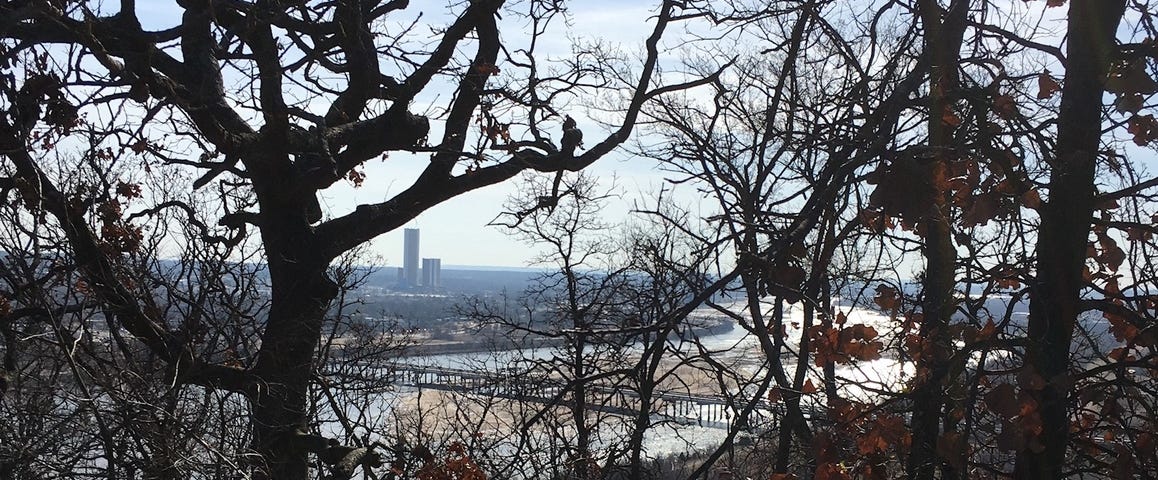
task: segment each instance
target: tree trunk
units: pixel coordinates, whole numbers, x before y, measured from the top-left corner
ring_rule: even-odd
[[[323,320],[331,301],[337,293],[337,286],[327,275],[325,261],[305,255],[279,254],[279,247],[268,243],[272,294],[268,323],[262,338],[262,345],[254,371],[262,383],[253,402],[253,448],[259,459],[255,469],[255,478],[285,480],[307,479],[309,472],[309,456],[311,446],[302,441],[309,416],[307,397],[313,369],[314,358]]]
[[[936,0],[922,0],[918,5],[925,34],[925,53],[930,59],[930,92],[929,96],[928,145],[936,153],[933,160],[922,166],[923,180],[928,185],[923,190],[930,192],[927,209],[919,220],[924,239],[922,250],[926,261],[920,333],[927,343],[928,356],[922,357],[923,363],[918,365],[917,386],[913,391],[912,448],[908,460],[908,475],[910,479],[932,480],[940,463],[936,449],[944,397],[942,386],[945,379],[950,349],[948,326],[955,307],[954,297],[956,253],[951,238],[952,208],[947,187],[950,157],[954,142],[954,126],[944,119],[953,115],[953,96],[958,87],[958,67],[964,20],[968,10],[968,0],[954,0],[943,21],[941,8]]]
[[[839,398],[839,394],[836,381],[835,366],[835,362],[830,358],[824,361],[822,369],[825,397],[827,401],[830,405]],[[822,317],[822,327],[826,330],[833,328],[833,315],[831,285],[829,278],[825,277],[821,284],[820,304],[824,313]]]
[[[1101,136],[1103,85],[1115,47],[1116,31],[1125,7],[1125,0],[1071,0],[1068,21],[1067,63],[1058,122],[1058,140],[1050,177],[1048,202],[1043,205],[1038,237],[1036,279],[1032,289],[1025,367],[1044,381],[1044,388],[1026,391],[1038,402],[1043,430],[1038,437],[1040,447],[1019,452],[1014,475],[1019,479],[1061,479],[1069,435],[1067,368],[1073,332],[1078,315],[1087,245],[1094,208],[1096,162]]]
[[[786,414],[802,445],[811,445],[814,440],[809,426],[808,420],[804,415],[801,405],[801,393],[806,381],[809,370],[810,357],[808,356],[810,339],[804,332],[808,332],[814,326],[815,312],[814,304],[806,300],[803,304],[802,332],[799,344],[797,362],[793,382],[793,396],[785,395]],[[809,455],[807,467],[807,475],[812,477],[816,468],[815,458]]]
[[[588,478],[592,463],[591,448],[591,430],[587,424],[587,392],[586,377],[588,369],[584,351],[587,345],[586,334],[581,331],[576,334],[572,361],[573,393],[571,408],[572,417],[576,430],[576,440],[574,457],[570,459],[572,472],[575,478]],[[577,321],[574,326],[580,330],[587,328],[583,322]],[[573,311],[572,315],[578,317]]]
[[[791,414],[790,416],[786,408],[786,413],[779,426],[777,438],[777,449],[773,472],[778,473],[787,473],[790,464],[792,447],[792,436],[796,419]],[[772,324],[776,337],[774,360],[772,367],[782,372],[784,368],[780,360],[780,355],[783,344],[784,331],[782,327],[784,323],[783,318],[783,300],[777,297],[772,316]],[[799,394],[789,388],[780,388],[781,396],[787,407],[793,400],[799,405]],[[785,386],[786,380],[783,384],[778,382],[781,387]],[[779,374],[787,378],[784,372]]]

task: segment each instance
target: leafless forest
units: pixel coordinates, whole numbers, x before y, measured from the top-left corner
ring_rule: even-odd
[[[1158,80],[1158,5],[1151,0],[674,0],[626,2],[647,10],[630,32],[601,31],[584,12],[625,7],[618,2],[547,0],[4,0],[0,13],[0,479],[725,479],[1158,479]],[[502,298],[462,298],[455,313],[528,349],[503,350],[459,372],[407,367],[405,331],[368,324],[356,292],[374,261],[370,242],[449,200],[504,186],[517,190],[498,217],[461,219],[506,230],[525,243],[545,272],[528,289]],[[610,161],[642,165],[666,179],[654,189],[628,192],[592,171]],[[389,184],[391,193],[372,202],[329,201],[344,192]],[[730,344],[695,330],[704,317],[735,324]],[[399,180],[376,172],[418,158],[412,177]],[[633,205],[626,219],[605,214],[614,201]]]

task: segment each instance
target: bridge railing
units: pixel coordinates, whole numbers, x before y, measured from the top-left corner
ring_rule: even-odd
[[[553,379],[541,373],[503,374],[454,368],[393,363],[388,365],[396,385],[434,389],[564,406],[571,402],[564,391],[574,387],[561,380]],[[761,429],[777,426],[783,414],[783,405],[762,399],[739,399],[722,395],[708,395],[669,391],[652,393],[651,398],[657,407],[653,414],[678,423],[693,424],[716,428],[731,428],[736,422],[751,429]],[[638,412],[640,397],[637,391],[607,385],[591,384],[586,386],[587,391],[601,396],[588,404],[589,408],[612,413],[631,415]],[[748,418],[736,418],[753,401],[757,404],[750,410]],[[806,416],[824,415],[822,409],[806,409]]]

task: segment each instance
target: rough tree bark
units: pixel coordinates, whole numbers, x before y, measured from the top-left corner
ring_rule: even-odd
[[[1080,306],[1083,272],[1095,201],[1095,175],[1101,135],[1104,84],[1116,47],[1116,32],[1125,10],[1125,0],[1071,0],[1068,17],[1067,63],[1058,122],[1056,150],[1052,156],[1048,201],[1043,204],[1038,234],[1036,280],[1032,286],[1025,367],[1044,381],[1044,387],[1035,390],[1023,384],[1038,405],[1043,429],[1038,438],[1044,449],[1019,451],[1015,469],[1015,479],[1061,479],[1069,442],[1068,385],[1067,373],[1075,324],[1082,310]]]

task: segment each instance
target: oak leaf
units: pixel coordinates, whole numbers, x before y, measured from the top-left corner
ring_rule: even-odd
[[[815,393],[819,390],[817,388],[813,383],[811,379],[807,379],[801,389],[801,393],[807,395]]]
[[[1131,241],[1144,241],[1149,240],[1154,236],[1151,230],[1147,228],[1131,227],[1127,227],[1127,239]]]
[[[992,339],[996,337],[997,327],[992,318],[989,318],[983,328],[979,331],[977,335],[979,339]]]
[[[998,385],[984,395],[984,402],[989,410],[1006,419],[1016,416],[1021,410],[1016,390],[1013,384],[1003,383]]]
[[[495,74],[501,73],[500,69],[497,65],[486,63],[482,63],[475,66],[475,70],[477,73],[490,75]]]
[[[781,391],[779,387],[774,387],[769,390],[767,397],[770,403],[777,403],[782,399],[782,395]]]
[[[876,289],[876,294],[873,299],[874,303],[884,310],[889,311],[894,311],[900,307],[901,303],[899,298],[897,289],[886,285],[879,285]]]
[[[1039,210],[1042,204],[1042,200],[1039,192],[1035,189],[1030,189],[1021,194],[1020,198],[1023,205],[1028,208],[1034,210]]]
[[[1050,75],[1048,70],[1046,70],[1038,76],[1038,83],[1039,91],[1037,97],[1039,99],[1048,99],[1056,93],[1061,90],[1061,85]]]
[[[1104,84],[1106,91],[1117,94],[1141,94],[1146,95],[1158,92],[1158,82],[1151,78],[1147,71],[1147,67],[1145,61],[1135,61],[1116,65],[1107,76]]]
[[[1127,122],[1127,132],[1133,135],[1133,140],[1137,146],[1144,146],[1151,142],[1158,139],[1158,122],[1153,115],[1133,115]]]
[[[1041,390],[1046,386],[1046,382],[1040,375],[1028,368],[1024,368],[1017,374],[1017,380],[1022,389],[1035,390]]]
[[[1119,94],[1114,104],[1116,111],[1120,113],[1138,113],[1144,105],[1144,96],[1138,93],[1129,93],[1127,94]]]
[[[130,145],[130,149],[135,153],[139,154],[143,153],[148,150],[150,146],[148,141],[142,138],[137,140],[136,142]]]
[[[1001,118],[1007,120],[1011,120],[1017,117],[1019,113],[1018,107],[1013,97],[1009,95],[1004,94],[993,97],[993,108],[995,113]]]
[[[121,197],[130,199],[135,198],[139,198],[142,196],[140,184],[122,182],[118,182],[117,186],[115,190],[117,195]]]

